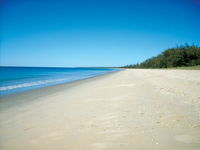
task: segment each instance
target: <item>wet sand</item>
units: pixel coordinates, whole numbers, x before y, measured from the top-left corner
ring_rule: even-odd
[[[116,73],[74,83],[55,86],[26,92],[5,97],[1,97],[0,106],[0,149],[3,150],[200,150],[200,71],[190,70],[158,70],[144,69],[128,70],[128,69]]]

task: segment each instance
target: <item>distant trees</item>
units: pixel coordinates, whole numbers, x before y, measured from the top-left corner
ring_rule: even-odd
[[[174,67],[191,66],[200,65],[200,47],[194,45],[190,46],[188,45],[184,45],[186,46],[180,46],[175,48],[171,48],[166,50],[157,56],[146,60],[143,62],[139,64],[123,66],[126,68],[169,68]]]

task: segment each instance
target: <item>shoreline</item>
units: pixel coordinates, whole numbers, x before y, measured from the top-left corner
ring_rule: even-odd
[[[1,107],[0,122],[0,149],[5,150],[36,150],[42,150],[44,149],[53,150],[57,149],[62,150],[81,150],[85,149],[90,150],[131,150],[135,149],[150,150],[175,150],[179,149],[196,150],[200,148],[200,95],[199,91],[200,85],[200,71],[174,70],[125,69],[125,70],[88,79],[69,84],[58,85],[30,91],[14,96],[10,100],[10,107],[7,100]]]
[[[30,102],[32,100],[33,100],[38,97],[41,97],[53,94],[63,90],[66,90],[72,88],[81,84],[86,84],[84,83],[90,82],[96,80],[100,80],[98,79],[104,78],[107,76],[114,74],[118,72],[123,71],[123,69],[121,69],[121,70],[97,76],[84,79],[79,80],[66,83],[64,83],[48,86],[43,87],[20,92],[16,93],[14,93],[6,95],[1,95],[0,98],[0,111],[1,111],[8,108],[8,107],[17,106],[17,105]],[[34,95],[37,95],[35,98]],[[14,99],[15,101],[12,100]]]
[[[19,93],[27,91],[41,88],[56,85],[70,83],[78,81],[95,77],[111,73],[119,70],[120,69],[104,68],[106,69],[100,68],[63,68],[41,67],[1,67],[1,73],[2,79],[0,89],[0,96],[9,95],[16,93]],[[5,74],[12,74],[15,76],[8,76]],[[19,77],[17,79],[17,76],[21,76]],[[46,75],[41,75],[44,74]]]

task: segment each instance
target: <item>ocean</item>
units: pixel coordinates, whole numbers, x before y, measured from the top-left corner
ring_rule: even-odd
[[[80,80],[94,77],[117,71],[120,69],[106,68],[63,68],[43,67],[0,67],[0,95],[6,95],[14,93],[21,92],[29,90],[48,86],[71,82]]]

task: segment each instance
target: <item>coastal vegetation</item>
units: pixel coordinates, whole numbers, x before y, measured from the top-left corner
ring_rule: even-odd
[[[178,46],[175,48],[170,48],[164,51],[160,54],[156,56],[146,60],[140,63],[135,64],[131,65],[124,66],[123,68],[172,68],[177,67],[181,69],[182,68],[190,66],[198,66],[192,68],[200,68],[198,65],[200,65],[200,47],[195,45],[188,46],[187,44],[182,46]]]
[[[186,66],[182,67],[170,68],[166,68],[169,69],[174,69],[187,70],[200,70],[200,65],[196,65],[198,66]]]

